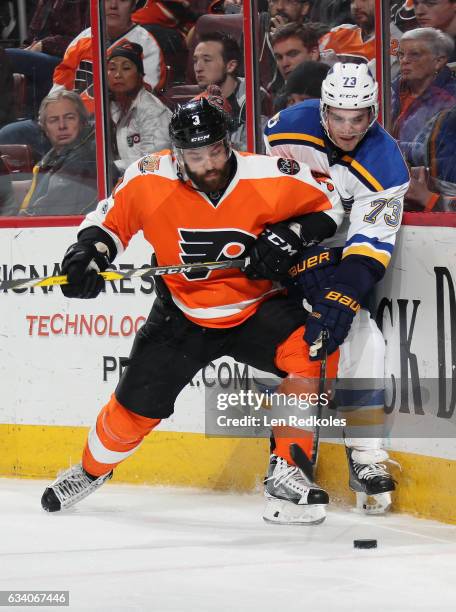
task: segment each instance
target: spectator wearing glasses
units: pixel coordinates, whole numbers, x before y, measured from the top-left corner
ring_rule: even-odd
[[[392,117],[393,123],[392,134],[398,141],[404,155],[408,158],[414,139],[421,129],[436,113],[446,108],[450,108],[456,104],[456,78],[446,64],[454,48],[454,43],[450,36],[433,28],[419,28],[405,33],[401,39],[398,54],[400,69],[400,74],[392,83]]]

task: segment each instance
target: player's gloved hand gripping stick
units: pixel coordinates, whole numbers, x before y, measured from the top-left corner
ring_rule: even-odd
[[[183,273],[192,271],[205,270],[218,270],[234,268],[244,269],[249,263],[249,258],[243,259],[236,259],[225,261],[188,264],[182,264],[163,266],[136,268],[125,271],[108,270],[96,273],[100,277],[109,281],[128,279],[149,276],[158,276]],[[0,291],[5,290],[19,288],[44,287],[59,285],[67,285],[69,282],[67,275],[36,278],[16,279],[0,281]]]

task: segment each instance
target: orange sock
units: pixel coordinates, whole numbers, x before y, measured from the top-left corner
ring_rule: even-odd
[[[90,474],[98,477],[111,471],[120,463],[134,452],[148,433],[160,423],[161,419],[153,419],[136,414],[123,407],[117,400],[114,394],[99,414],[95,426],[91,429],[83,452],[82,463],[83,468]]]
[[[311,457],[313,440],[313,432],[295,427],[283,426],[278,427],[273,427],[273,434],[275,443],[274,454],[284,458],[289,464],[294,465],[295,464],[290,454],[290,444],[297,444],[306,454],[309,458]]]
[[[321,361],[311,361],[309,357],[309,346],[303,339],[305,327],[303,326],[294,331],[277,349],[275,361],[278,368],[289,373],[291,377],[284,379],[277,392],[289,394],[312,393],[317,393],[318,391]],[[291,465],[295,465],[290,455],[290,444],[298,444],[310,459],[312,450],[313,438],[313,432],[295,427],[289,426],[285,427],[274,427],[273,432],[275,443],[274,453],[283,458]],[[339,350],[327,356],[326,374],[328,381],[336,378],[339,358]]]

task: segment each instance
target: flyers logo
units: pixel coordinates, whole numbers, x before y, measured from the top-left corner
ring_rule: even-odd
[[[228,228],[226,229],[179,229],[180,239],[180,259],[183,264],[189,264],[222,261],[232,259],[236,259],[244,257],[256,238],[256,235],[237,229]],[[196,271],[183,274],[189,280],[203,280],[208,278],[211,273],[210,271]]]

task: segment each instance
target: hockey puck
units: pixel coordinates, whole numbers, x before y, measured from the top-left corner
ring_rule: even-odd
[[[366,549],[377,548],[377,540],[375,539],[358,539],[353,541],[354,548],[362,549]]]

